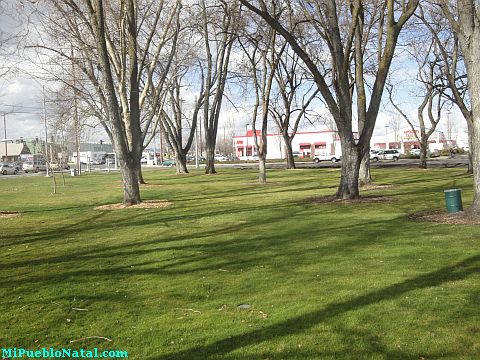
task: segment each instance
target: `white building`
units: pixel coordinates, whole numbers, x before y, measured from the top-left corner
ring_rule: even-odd
[[[292,142],[292,150],[294,154],[300,157],[313,157],[317,155],[335,156],[338,158],[341,153],[341,145],[337,132],[329,130],[320,130],[316,131],[297,132]],[[373,136],[371,142],[371,148],[379,150],[384,149],[398,149],[403,153],[407,153],[411,150],[420,147],[413,130],[409,127],[400,130],[396,133],[392,131],[384,133],[386,135]],[[236,157],[242,160],[252,160],[257,154],[254,138],[253,130],[248,130],[246,134],[242,136],[237,136],[233,138],[233,143]],[[267,159],[282,159],[286,158],[285,144],[281,134],[267,134]],[[429,150],[432,151],[446,149],[457,146],[462,147],[463,142],[456,138],[448,139],[442,131],[435,131],[431,136],[429,142]],[[257,129],[257,135],[260,141],[261,131]],[[467,141],[465,146],[469,146]],[[419,130],[415,130],[419,134]]]
[[[420,138],[420,130],[413,131],[410,127],[401,129],[397,132],[389,131],[391,132],[386,131],[385,135],[376,136],[372,137],[371,144],[371,149],[397,149],[403,153],[407,153],[411,150],[420,148],[420,144],[415,135],[415,131]],[[432,151],[446,149],[458,146],[456,139],[447,139],[444,133],[441,131],[436,130],[430,137],[429,142],[429,150]]]
[[[297,132],[292,142],[292,151],[300,157],[312,157],[316,155],[323,154],[335,155],[341,152],[341,147],[337,132],[329,130],[321,130],[319,131]],[[246,135],[233,137],[235,156],[242,160],[252,160],[257,154],[257,148],[256,150],[253,130],[248,130]],[[285,143],[281,134],[267,134],[267,159],[282,159],[286,158]],[[261,131],[257,130],[258,141],[260,141]]]

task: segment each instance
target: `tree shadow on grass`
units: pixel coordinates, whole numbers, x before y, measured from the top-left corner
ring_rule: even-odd
[[[354,310],[381,302],[391,300],[411,291],[437,286],[445,282],[462,280],[480,271],[480,255],[470,257],[452,266],[445,267],[436,271],[419,276],[394,285],[359,296],[346,301],[331,304],[324,308],[257,330],[247,333],[228,337],[203,346],[198,346],[185,350],[161,356],[150,357],[149,360],[163,360],[172,359],[176,360],[207,359],[211,357],[219,358],[219,356],[225,355],[234,350],[285,336],[299,334],[327,320]],[[400,352],[391,353],[393,359],[400,359],[409,358],[408,354]],[[335,354],[342,358],[348,354]]]
[[[283,211],[281,206],[278,212],[271,215],[265,222],[271,224],[278,223],[277,232],[260,238],[258,245],[251,237],[235,237],[231,240],[224,240],[222,236],[228,236],[258,225],[253,222],[230,225],[185,235],[171,235],[166,239],[150,238],[142,241],[128,242],[101,247],[91,247],[61,254],[56,253],[51,256],[0,263],[0,270],[12,270],[25,267],[55,266],[57,264],[69,265],[68,270],[40,275],[33,273],[28,277],[13,280],[9,278],[0,279],[0,285],[8,286],[12,281],[17,285],[24,283],[41,283],[51,281],[60,281],[71,278],[98,276],[98,269],[78,269],[88,262],[92,263],[101,260],[118,259],[118,265],[102,266],[102,275],[117,276],[121,277],[136,274],[156,275],[163,274],[176,275],[228,268],[232,270],[257,265],[277,257],[301,257],[311,250],[303,248],[294,251],[289,248],[290,242],[299,234],[296,228],[286,228],[279,232],[285,219],[293,216],[287,212]],[[322,236],[344,233],[348,235],[346,240],[339,243],[335,242],[321,247],[321,257],[342,251],[351,253],[355,248],[368,246],[378,241],[375,235],[385,229],[385,221],[368,222],[371,235],[367,235],[366,224],[323,226]],[[172,251],[202,251],[194,255],[184,256],[174,261],[163,259],[163,254]],[[277,253],[265,255],[254,251],[243,255],[240,262],[237,254],[243,253],[247,247],[252,249],[256,246],[276,249]],[[313,238],[318,235],[318,231],[314,226],[302,231],[302,238]],[[144,262],[135,260],[153,253],[158,253],[159,257],[152,261]],[[403,221],[403,216],[394,220],[389,226],[393,229],[397,228],[397,221]],[[202,239],[216,238],[221,240],[202,243]],[[366,239],[360,241],[356,233],[361,234]],[[48,234],[47,239],[52,240],[52,234]],[[126,264],[124,258],[131,259]],[[316,256],[314,261],[318,261],[320,257]],[[128,227],[133,226],[130,220]],[[241,211],[249,211],[244,207]],[[135,226],[143,225],[135,222]],[[152,267],[145,268],[146,264]]]

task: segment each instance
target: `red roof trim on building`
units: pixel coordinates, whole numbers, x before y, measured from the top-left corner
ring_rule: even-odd
[[[315,142],[314,145],[319,145],[326,146],[326,142]]]
[[[299,143],[300,146],[311,146],[311,143]]]
[[[321,134],[330,133],[337,134],[337,132],[335,131],[325,130],[323,131],[311,131],[301,132],[297,132],[296,135],[303,134]],[[253,137],[253,133],[250,129],[249,132],[251,132],[252,136],[241,135],[239,136],[235,136],[232,138],[240,138]],[[275,134],[267,134],[267,136],[280,136],[283,134],[277,133]],[[354,132],[353,134],[358,137],[358,132]],[[292,135],[290,132],[289,135]]]

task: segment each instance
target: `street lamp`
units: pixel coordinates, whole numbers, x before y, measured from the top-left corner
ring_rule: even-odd
[[[45,161],[47,162],[46,171],[46,177],[49,177],[49,168],[48,149],[48,139],[47,120],[46,103],[45,92],[45,88],[46,87],[42,86],[43,100],[44,120],[45,141]]]
[[[8,151],[7,136],[6,119],[6,114],[4,111],[3,116],[4,128],[4,132],[5,150],[5,160],[7,163],[8,159]]]
[[[246,135],[245,133],[246,138],[246,142],[245,153],[246,160],[248,160],[248,154],[247,156],[248,152],[248,126],[251,124],[247,123],[245,125],[246,131]]]
[[[389,126],[387,124],[385,127],[385,150],[389,149],[387,148],[388,138],[388,130]]]

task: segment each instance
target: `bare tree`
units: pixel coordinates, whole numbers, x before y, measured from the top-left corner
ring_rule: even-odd
[[[156,118],[155,114],[161,105],[165,82],[173,57],[174,49],[178,32],[179,0],[167,4],[163,1],[143,1],[127,0],[105,3],[100,0],[84,0],[80,1],[62,0],[49,2],[36,8],[36,12],[43,27],[44,33],[49,35],[48,42],[38,43],[35,48],[47,50],[68,61],[68,65],[60,65],[67,71],[72,61],[88,81],[88,91],[81,92],[87,88],[77,89],[91,105],[91,111],[96,114],[111,140],[118,155],[124,188],[124,204],[131,205],[141,202],[139,183],[141,176],[140,158],[150,129]],[[72,46],[75,56],[71,56]]]
[[[182,91],[181,79],[189,72],[175,75],[172,83],[168,92],[169,93],[167,103],[170,104],[170,111],[164,108],[161,112],[161,120],[160,124],[162,133],[166,135],[165,137],[170,147],[175,152],[177,173],[188,173],[186,156],[192,145],[196,132],[199,114],[203,103],[203,87],[200,91],[200,97],[195,99],[191,122],[186,117],[186,112],[184,108],[183,100],[181,95]],[[190,127],[185,142],[184,135],[185,125],[188,120]]]
[[[14,2],[9,2],[2,0],[0,0],[0,60],[0,80],[5,79],[9,75],[14,74],[18,64],[19,60],[16,55],[20,47],[21,40],[25,34],[22,32],[22,23],[15,8]]]
[[[413,55],[419,67],[417,79],[423,92],[421,104],[418,107],[417,111],[418,127],[421,134],[418,134],[415,121],[409,117],[405,111],[394,100],[392,84],[387,87],[389,95],[390,102],[411,127],[412,131],[420,146],[420,160],[419,167],[423,169],[427,169],[427,160],[429,143],[429,139],[436,129],[442,117],[442,110],[447,100],[444,95],[445,87],[443,86],[441,70],[441,58],[435,40],[429,36],[431,41],[427,43],[418,42],[414,47],[414,51]],[[425,120],[425,114],[428,119],[428,124]]]
[[[359,172],[362,159],[369,156],[369,146],[379,109],[386,80],[401,30],[416,10],[419,0],[401,1],[388,0],[366,2],[358,0],[346,2],[331,0],[300,1],[292,3],[288,1],[272,1],[267,3],[263,0],[250,1],[240,0],[245,6],[259,15],[286,40],[310,70],[320,92],[336,123],[342,146],[342,174],[336,197],[342,199],[359,198]],[[353,129],[353,113],[355,104],[357,117],[359,124],[359,138],[357,142]],[[371,92],[367,94],[367,84],[370,80],[372,85]],[[327,77],[322,70],[330,65]],[[316,44],[316,48],[312,49],[312,44]],[[319,49],[324,52],[313,51]]]
[[[476,216],[480,216],[480,63],[478,59],[480,58],[480,10],[478,2],[474,0],[464,0],[450,1],[438,0],[438,4],[442,10],[458,40],[464,59],[468,81],[468,87],[471,104],[470,133],[470,150],[472,157],[474,185],[474,195],[472,205],[468,210],[471,215]]]
[[[449,100],[459,108],[466,122],[469,142],[469,149],[473,146],[471,142],[474,137],[473,132],[473,115],[471,109],[471,104],[468,90],[467,77],[463,56],[461,52],[457,35],[453,32],[441,10],[438,7],[427,4],[419,7],[420,10],[417,16],[428,29],[435,42],[441,56],[442,62],[441,66],[445,89],[444,94]],[[473,175],[473,167],[471,151],[469,151],[469,160],[468,173]]]
[[[397,142],[399,141],[399,136],[401,125],[401,120],[398,114],[399,113],[394,113],[392,117],[393,118],[390,118],[388,122],[388,126],[393,130],[394,134],[394,141]]]
[[[231,52],[236,36],[236,30],[240,24],[239,7],[236,1],[228,0],[198,0],[199,11],[197,15],[199,19],[198,25],[198,29],[203,39],[204,49],[204,53],[201,60],[202,70],[204,75],[203,92],[203,127],[205,139],[206,155],[206,160],[205,173],[210,174],[216,173],[214,162],[215,151],[219,120],[229,69]]]
[[[278,38],[275,30],[270,28],[265,31],[261,25],[252,17],[252,22],[245,28],[254,28],[253,32],[243,34],[239,39],[240,44],[247,59],[247,66],[252,78],[252,83],[255,95],[255,102],[253,106],[252,124],[255,146],[257,150],[259,161],[259,183],[263,184],[267,183],[266,170],[267,138],[268,124],[271,96],[274,79],[279,60],[285,48],[285,43],[277,45],[276,41]],[[260,136],[257,135],[258,121],[260,118]],[[279,49],[275,50],[278,45]]]
[[[297,132],[302,119],[307,116],[308,108],[319,92],[312,80],[308,77],[308,72],[304,69],[300,59],[290,48],[286,47],[283,54],[277,54],[278,60],[278,65],[275,69],[276,96],[273,100],[269,110],[278,127],[283,139],[285,145],[287,164],[287,169],[295,169],[295,163],[292,148],[292,142]]]

